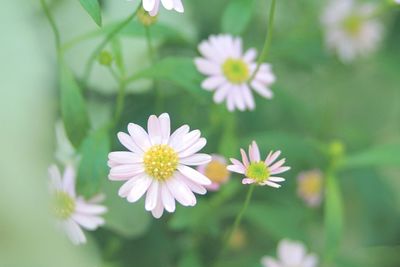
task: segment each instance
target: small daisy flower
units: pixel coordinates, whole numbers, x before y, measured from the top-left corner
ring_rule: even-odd
[[[165,113],[158,117],[154,115],[150,116],[148,120],[147,132],[139,125],[131,123],[127,126],[129,134],[118,132],[118,138],[122,145],[127,148],[130,152],[110,152],[108,164],[110,168],[109,179],[113,181],[126,181],[119,190],[119,195],[132,203],[138,201],[146,192],[145,209],[152,212],[154,218],[160,218],[165,208],[169,212],[175,212],[175,200],[185,206],[195,206],[197,197],[192,193],[205,194],[207,189],[203,186],[211,185],[211,181],[205,176],[187,165],[196,166],[206,164],[212,159],[210,155],[198,153],[206,144],[206,139],[202,138],[199,130],[190,131],[189,126],[183,125],[170,135],[170,116]]]
[[[198,171],[207,177],[212,181],[212,185],[205,186],[208,190],[212,191],[216,191],[219,190],[220,186],[228,181],[230,177],[230,173],[227,169],[227,163],[224,157],[219,155],[211,155],[211,158],[212,157],[210,162],[206,164],[198,166],[197,169]]]
[[[232,158],[230,159],[233,165],[230,165],[227,167],[230,171],[243,174],[247,177],[242,180],[242,184],[251,184],[256,183],[263,186],[266,185],[277,188],[282,186],[277,183],[285,181],[285,178],[274,176],[287,171],[291,168],[283,165],[285,163],[285,159],[282,159],[275,163],[274,163],[281,153],[281,151],[277,151],[275,152],[271,151],[264,161],[261,160],[260,153],[258,146],[254,140],[249,147],[249,159],[247,156],[245,151],[241,148],[242,163],[238,160]]]
[[[157,15],[159,11],[160,3],[164,6],[165,9],[170,10],[174,10],[180,13],[184,13],[184,8],[182,3],[181,0],[142,0],[143,5],[143,9],[148,12],[151,16],[155,16]],[[133,0],[129,0],[127,1],[131,1]]]
[[[50,183],[50,188],[54,202],[54,212],[59,224],[73,243],[78,245],[86,242],[86,238],[82,230],[82,228],[93,231],[105,223],[104,219],[101,216],[108,210],[105,206],[98,204],[104,199],[100,194],[87,202],[83,197],[77,195],[75,189],[75,169],[70,165],[67,166],[62,177],[57,165],[53,165],[49,167]]]
[[[342,62],[347,63],[353,61],[356,57],[366,55],[376,50],[382,38],[383,27],[379,21],[373,16],[376,11],[376,7],[372,4],[368,4],[355,5],[353,0],[334,0],[336,1],[331,1],[322,17],[322,22],[325,28],[325,40],[328,48],[337,54]]]
[[[243,111],[247,109],[252,110],[256,107],[252,91],[253,90],[265,98],[270,99],[274,96],[269,88],[271,84],[275,82],[275,76],[272,72],[271,65],[265,63],[261,65],[259,70],[253,79],[252,76],[257,67],[256,59],[257,53],[255,49],[250,49],[243,53],[242,42],[241,38],[228,35],[212,35],[208,40],[201,42],[198,48],[203,57],[195,59],[195,64],[199,72],[209,77],[202,82],[202,88],[209,91],[215,91],[214,96],[214,100],[217,104],[226,101],[228,111],[233,111],[236,109]]]
[[[293,266],[300,267],[317,267],[318,261],[318,257],[314,254],[307,254],[305,245],[300,242],[285,239],[279,242],[277,254],[278,260],[268,256],[263,257],[261,261],[263,267],[295,267]]]
[[[297,178],[298,183],[297,190],[298,195],[311,207],[316,207],[320,205],[322,200],[323,192],[323,176],[321,170],[313,170],[309,171],[301,172]]]

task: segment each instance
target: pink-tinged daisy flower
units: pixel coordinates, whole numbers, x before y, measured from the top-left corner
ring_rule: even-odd
[[[184,13],[184,8],[182,3],[181,0],[142,0],[143,5],[143,9],[148,12],[151,16],[155,16],[157,15],[159,11],[160,3],[164,6],[165,9],[170,10],[174,10],[180,13]],[[133,0],[128,0],[131,1]]]
[[[268,256],[262,257],[261,264],[265,267],[295,267],[293,266],[300,267],[317,267],[318,263],[318,257],[314,254],[307,254],[306,247],[301,242],[284,239],[280,241],[278,245],[278,250],[277,252],[278,260]]]
[[[201,42],[198,48],[203,57],[195,59],[195,64],[199,72],[209,77],[202,82],[202,88],[209,91],[215,91],[214,96],[214,100],[217,104],[226,101],[228,111],[233,111],[236,109],[243,111],[247,109],[252,110],[255,108],[255,104],[252,90],[264,97],[268,99],[272,98],[273,94],[269,87],[275,80],[275,76],[272,72],[270,64],[262,64],[255,76],[253,75],[257,67],[256,59],[257,53],[255,49],[250,49],[243,53],[241,38],[228,35],[218,35],[216,36],[210,36],[208,40]]]
[[[129,134],[118,132],[118,138],[122,145],[127,148],[130,152],[110,152],[108,164],[110,168],[109,179],[115,181],[126,181],[119,190],[119,195],[132,203],[137,201],[146,193],[145,209],[152,212],[154,218],[160,218],[165,208],[169,212],[175,212],[175,200],[185,206],[195,206],[196,198],[193,193],[206,194],[206,185],[210,185],[211,181],[205,176],[187,165],[196,166],[208,163],[212,157],[206,154],[198,153],[206,144],[206,139],[202,138],[199,130],[190,131],[189,126],[183,125],[170,135],[170,116],[165,113],[158,117],[154,115],[150,116],[148,120],[147,132],[139,125],[131,123],[127,126]]]
[[[227,169],[227,163],[224,157],[222,156],[213,154],[210,162],[206,164],[198,166],[197,169],[198,171],[207,177],[212,181],[211,185],[204,186],[209,190],[211,191],[215,191],[219,190],[220,186],[228,181],[230,177],[230,173]]]
[[[374,17],[377,7],[371,3],[357,4],[352,0],[334,0],[328,5],[322,17],[322,22],[325,29],[325,41],[328,48],[332,51],[337,54],[340,60],[345,63],[349,63],[356,59],[359,56],[367,55],[376,50],[383,36],[383,25]]]
[[[73,243],[77,245],[86,242],[86,238],[82,230],[82,228],[93,231],[105,223],[104,219],[100,216],[108,210],[105,206],[99,204],[104,198],[100,195],[96,196],[87,202],[83,197],[77,195],[75,189],[75,169],[70,165],[67,166],[62,177],[57,165],[53,165],[49,167],[50,183],[50,188],[54,202],[54,211],[59,224]]]
[[[274,163],[281,153],[281,151],[277,151],[275,152],[271,151],[264,161],[261,160],[260,153],[258,146],[254,140],[249,147],[249,159],[247,156],[246,152],[241,148],[242,162],[238,160],[232,158],[230,159],[233,165],[230,165],[227,167],[230,171],[243,174],[247,177],[242,180],[242,184],[251,184],[256,183],[260,185],[266,185],[277,188],[281,187],[281,185],[277,183],[285,181],[285,178],[274,176],[287,171],[291,168],[283,165],[285,163],[285,159],[282,159],[275,163]]]
[[[323,173],[319,170],[313,170],[309,171],[301,172],[297,178],[298,183],[297,190],[298,195],[305,201],[308,206],[312,207],[316,207],[320,205],[322,200],[323,192]]]

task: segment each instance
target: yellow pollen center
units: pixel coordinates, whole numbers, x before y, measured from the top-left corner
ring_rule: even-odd
[[[144,162],[145,172],[152,177],[158,180],[164,181],[170,178],[173,174],[177,168],[178,162],[178,155],[170,146],[166,145],[155,145],[146,151],[144,158]]]
[[[260,161],[261,162],[255,162],[251,163],[247,169],[246,174],[246,176],[250,178],[255,180],[260,183],[266,181],[270,176],[270,172],[268,168],[264,162]]]
[[[234,59],[230,58],[226,60],[222,66],[222,69],[225,76],[230,82],[236,84],[240,84],[246,82],[250,77],[249,73],[250,75],[249,69],[247,65],[243,60],[239,59]]]
[[[54,210],[55,214],[58,218],[63,220],[68,219],[72,215],[75,210],[76,204],[74,199],[68,194],[64,192],[60,191],[59,191],[54,194]]]
[[[214,160],[213,160],[206,166],[205,171],[205,175],[212,181],[219,184],[226,181],[228,177],[229,173],[227,169],[226,170],[226,165],[218,161]]]
[[[363,19],[361,16],[357,15],[352,15],[348,17],[343,21],[343,26],[348,33],[353,36],[357,36],[360,32],[362,28],[363,24]]]
[[[322,180],[320,175],[316,174],[311,174],[308,176],[304,178],[306,179],[301,180],[299,187],[300,187],[300,191],[303,192],[304,195],[308,196],[312,196],[316,195],[320,193],[322,189]]]

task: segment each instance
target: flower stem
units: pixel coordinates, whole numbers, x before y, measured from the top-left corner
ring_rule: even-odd
[[[116,102],[116,106],[114,118],[114,127],[117,125],[121,116],[122,112],[125,102],[125,96],[126,82],[124,77],[121,77],[120,79],[120,83],[118,93]]]
[[[54,33],[56,48],[58,59],[60,59],[61,49],[61,42],[60,33],[58,29],[54,19],[45,1],[46,0],[41,0],[41,5],[46,17],[48,20],[52,29],[53,33]]]
[[[258,72],[262,64],[266,59],[268,55],[269,51],[272,41],[273,29],[275,13],[276,5],[276,0],[272,0],[270,8],[269,17],[268,22],[267,33],[263,48],[259,58],[258,57],[257,66],[250,79],[249,80],[250,84],[253,79],[254,79]]]
[[[247,193],[246,198],[242,207],[235,219],[232,227],[224,239],[222,248],[216,259],[216,263],[215,266],[218,266],[219,261],[221,257],[225,254],[228,248],[229,241],[231,240],[232,236],[237,230],[245,213],[252,197],[256,184],[251,184]]]
[[[91,54],[85,66],[84,79],[85,83],[87,83],[90,77],[91,72],[95,61],[98,55],[111,40],[126,26],[127,26],[132,19],[135,18],[141,6],[141,2],[137,9],[128,17],[116,26],[105,38],[96,48]]]
[[[154,48],[151,36],[150,26],[143,26],[145,27],[145,31],[147,46],[148,48],[149,58],[153,67],[156,62],[157,58],[155,49]],[[156,99],[155,104],[155,108],[157,112],[162,112],[162,93],[159,87],[158,88],[157,80],[153,78],[153,86],[155,91]]]

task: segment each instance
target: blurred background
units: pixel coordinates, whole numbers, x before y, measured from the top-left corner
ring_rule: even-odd
[[[55,124],[61,117],[59,71],[53,35],[38,1],[3,1],[0,9],[1,47],[0,51],[1,85],[1,144],[2,150],[0,174],[0,267],[78,266],[92,267],[159,266],[211,266],[221,244],[221,237],[231,224],[245,197],[246,188],[240,184],[241,177],[234,175],[220,190],[198,198],[198,205],[190,209],[179,206],[176,212],[156,220],[144,210],[143,203],[130,204],[116,196],[119,184],[108,182],[106,160],[108,151],[123,150],[116,138],[117,131],[125,131],[129,121],[144,125],[149,115],[169,112],[174,129],[186,123],[195,129],[200,129],[208,141],[205,152],[222,154],[227,158],[239,156],[239,149],[256,139],[263,155],[275,148],[282,150],[291,169],[282,189],[257,188],[239,231],[230,242],[230,252],[224,256],[222,266],[260,266],[260,258],[265,255],[275,256],[277,243],[284,238],[301,241],[321,258],[321,266],[354,267],[400,267],[400,72],[400,8],[392,5],[376,17],[384,24],[383,39],[377,50],[348,64],[344,64],[326,48],[321,17],[329,1],[314,0],[278,1],[272,46],[267,61],[272,64],[277,81],[272,87],[275,95],[271,101],[256,96],[256,111],[228,113],[224,105],[216,105],[212,100],[212,94],[201,89],[202,76],[195,69],[191,59],[198,56],[197,45],[211,34],[228,33],[242,36],[244,47],[261,49],[265,38],[270,1],[256,0],[230,0],[208,1],[184,0],[185,14],[161,10],[157,23],[149,27],[157,61],[153,64],[149,56],[145,28],[136,19],[129,24],[103,49],[111,54],[116,65],[123,63],[127,77],[133,76],[126,89],[125,105],[118,123],[100,142],[109,144],[101,151],[78,149],[96,176],[85,178],[82,191],[101,192],[106,194],[109,211],[106,216],[106,225],[95,232],[86,232],[88,244],[75,247],[53,227],[49,207],[47,167],[55,161],[56,141]],[[139,1],[101,1],[103,26],[98,27],[77,1],[51,0],[48,4],[61,34],[64,63],[70,68],[83,95],[90,123],[89,137],[112,120],[119,85],[107,68],[95,61],[90,77],[85,77],[85,67],[92,52],[110,30],[110,26],[124,19],[134,12]],[[340,166],[335,173],[338,190],[333,193],[339,207],[327,216],[328,202],[311,208],[298,194],[298,174],[308,170],[319,169],[324,174],[335,156],[340,157]],[[331,227],[337,235],[334,258],[324,261]],[[385,1],[368,1],[385,6]]]

